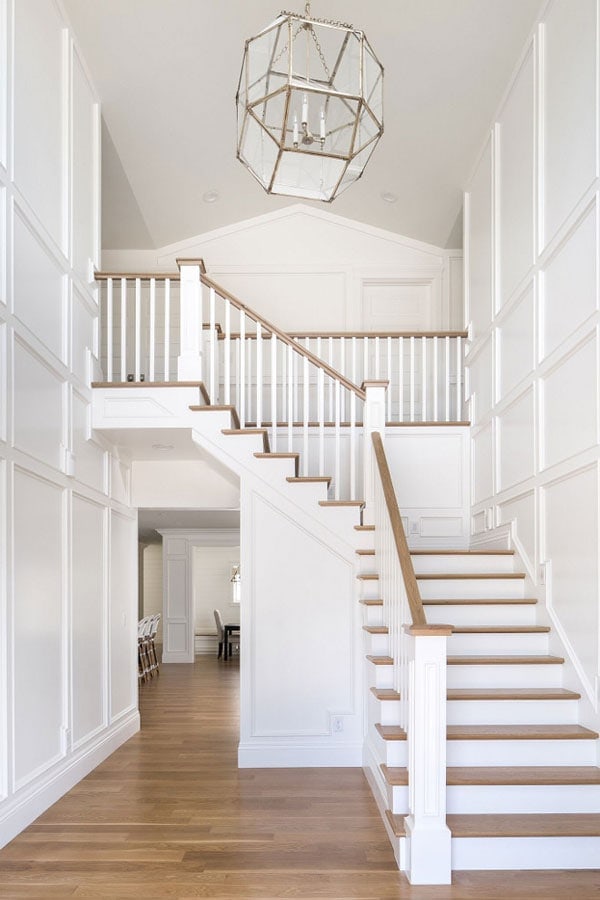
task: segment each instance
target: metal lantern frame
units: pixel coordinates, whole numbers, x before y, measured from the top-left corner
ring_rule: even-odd
[[[246,41],[236,100],[238,119],[237,157],[268,193],[331,202],[361,176],[383,132],[383,68],[362,30],[345,23],[311,17],[308,2],[304,14],[283,11],[274,22]]]

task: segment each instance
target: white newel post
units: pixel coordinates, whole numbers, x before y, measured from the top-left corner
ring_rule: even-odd
[[[409,666],[409,713],[407,730],[409,782],[409,815],[405,820],[407,843],[407,875],[411,884],[451,884],[451,835],[446,823],[446,696],[447,639],[453,628],[445,625],[406,626],[406,631],[411,637],[412,650]]]
[[[385,438],[386,412],[386,393],[389,383],[386,379],[379,381],[365,381],[361,386],[366,395],[363,414],[363,461],[364,483],[364,499],[366,504],[364,518],[365,524],[372,524],[374,498],[373,467],[373,451],[371,434],[375,431],[379,432],[383,442]]]
[[[202,381],[203,377],[202,368],[202,342],[203,338],[202,319],[202,287],[200,279],[200,275],[204,268],[202,260],[187,260],[177,259],[180,272],[180,352],[177,364],[178,381]]]

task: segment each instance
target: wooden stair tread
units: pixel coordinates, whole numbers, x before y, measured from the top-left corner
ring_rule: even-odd
[[[371,687],[370,689],[372,694],[380,701],[398,701],[400,698],[400,694],[396,690],[389,688],[383,688]]]
[[[375,550],[373,549],[357,549],[356,551],[355,549],[355,554],[361,556],[374,556],[375,554]]]
[[[295,463],[295,474],[298,475],[299,469],[299,460],[300,456],[299,452],[255,452],[254,455],[257,459],[292,459]]]
[[[408,769],[404,767],[391,767],[381,763],[380,768],[384,776],[386,782],[391,786],[408,786]]]
[[[204,405],[190,405],[189,409],[194,412],[227,412],[230,414],[232,423],[234,429],[239,430],[241,427],[239,418],[236,407],[232,405],[213,405],[208,404]]]
[[[537,598],[429,598],[431,599],[423,598],[423,605],[436,605],[440,606],[451,605],[526,605],[533,605],[537,603]]]
[[[593,766],[538,766],[482,767],[447,767],[447,784],[455,786],[462,785],[515,785],[519,786],[532,785],[586,785],[595,784],[600,785],[600,768]]]
[[[453,838],[460,837],[550,837],[554,836],[567,837],[600,836],[600,814],[465,814],[461,815],[451,814],[447,816],[447,823]]]
[[[550,626],[479,626],[475,627],[455,626],[452,633],[459,634],[528,634],[549,633],[551,630]]]
[[[382,625],[362,625],[363,630],[370,634],[378,634],[385,635],[389,634],[389,627]]]
[[[569,724],[563,725],[451,725],[447,727],[447,739],[452,740],[564,740],[597,739],[599,734],[582,726]]]
[[[394,725],[382,725],[380,723],[375,724],[375,728],[382,738],[387,741],[402,741],[406,740],[406,733],[400,726]]]
[[[393,834],[397,837],[405,837],[405,825],[404,821],[405,817],[409,813],[403,814],[395,814],[386,809],[385,814],[392,829]]]
[[[388,656],[383,656],[367,655],[366,659],[375,665],[384,665],[386,666],[393,665],[393,659]]]
[[[575,700],[580,698],[581,694],[562,688],[474,688],[470,689],[448,689],[446,698],[453,701],[504,700],[533,700],[537,701],[548,700]]]
[[[426,555],[456,555],[467,556],[490,555],[514,555],[514,550],[476,550],[454,549],[415,549],[410,551],[411,556]]]
[[[266,428],[233,428],[229,429],[222,429],[222,433],[225,435],[231,435],[235,436],[240,435],[258,435],[262,436],[263,442],[263,448],[265,453],[268,454],[270,449],[268,432]]]
[[[358,601],[362,604],[366,606],[383,606],[383,600],[375,598],[362,598]]]
[[[379,580],[379,575],[376,573],[360,573],[355,577],[359,580],[366,581],[372,581]]]
[[[372,525],[356,525],[355,524],[354,529],[358,531],[374,531],[376,526]]]
[[[328,487],[331,483],[332,477],[330,476],[289,476],[285,479],[290,483],[298,484],[307,483],[326,483]]]
[[[532,655],[488,655],[476,656],[464,655],[462,656],[447,656],[447,663],[451,665],[545,665],[564,664],[564,658],[555,656],[543,655],[536,656]]]
[[[481,573],[434,573],[416,574],[417,580],[493,580],[497,579],[514,580],[521,580],[525,578],[525,573],[516,572],[497,572],[495,573],[483,572]]]
[[[353,507],[362,508],[366,505],[364,500],[322,500],[318,501],[320,506],[331,507]]]

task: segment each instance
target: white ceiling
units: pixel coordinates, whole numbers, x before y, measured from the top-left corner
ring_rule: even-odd
[[[63,0],[103,105],[103,245],[105,249],[136,249],[160,247],[239,220],[270,212],[296,201],[268,196],[235,158],[235,95],[245,40],[275,19],[281,9],[272,0]],[[461,193],[502,93],[541,6],[541,0],[370,0],[312,0],[312,15],[345,21],[363,29],[385,68],[385,133],[361,180],[331,205],[332,212],[441,246],[459,246]],[[201,199],[210,190],[217,190],[221,199],[209,205]],[[393,192],[399,199],[392,205],[382,200],[381,192]],[[291,7],[302,12],[302,0]]]

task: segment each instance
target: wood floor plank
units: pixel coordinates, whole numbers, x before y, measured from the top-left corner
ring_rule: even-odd
[[[0,852],[0,900],[114,900],[211,898],[215,900],[289,898],[324,900],[505,900],[509,897],[577,900],[599,895],[598,872],[511,873],[455,873],[449,888],[412,887],[397,869],[381,818],[361,769],[237,769],[239,662],[235,660],[224,663],[212,657],[200,657],[195,665],[162,665],[160,677],[141,687],[142,730]],[[403,829],[403,817],[398,817],[397,827]]]

